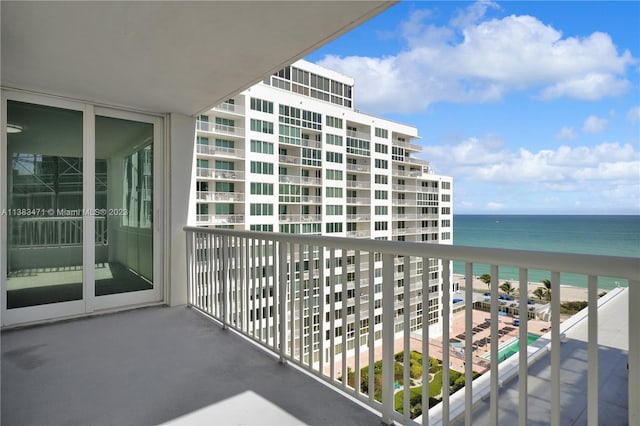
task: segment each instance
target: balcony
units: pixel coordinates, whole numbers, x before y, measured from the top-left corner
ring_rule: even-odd
[[[418,170],[403,170],[393,169],[392,172],[393,176],[406,177],[418,177],[422,176],[422,171]]]
[[[195,309],[176,307],[153,307],[93,318],[53,324],[2,333],[2,424],[28,425],[99,424],[133,425],[258,424],[334,424],[371,425],[380,422],[377,416],[294,368],[278,363],[276,358],[232,333],[217,326]],[[323,410],[321,406],[330,406],[332,410]]]
[[[239,104],[234,104],[226,102],[213,106],[213,110],[223,112],[240,115],[244,115],[244,106]]]
[[[371,188],[371,183],[367,181],[359,181],[347,180],[346,183],[346,187],[349,188],[354,188],[367,189]]]
[[[244,180],[244,171],[233,170],[215,169],[211,168],[197,167],[197,177],[203,178],[240,181]]]
[[[347,237],[366,238],[370,237],[372,231],[368,230],[357,230],[355,231],[346,231],[346,235]]]
[[[371,136],[370,133],[366,132],[362,132],[350,130],[346,130],[346,136],[350,138],[352,138],[369,141],[371,140]]]
[[[240,214],[198,214],[196,218],[197,222],[201,225],[216,225],[239,224],[244,223],[244,215]]]
[[[322,215],[316,214],[280,214],[279,217],[279,221],[288,223],[292,222],[297,223],[320,222],[322,221]]]
[[[321,204],[322,202],[322,197],[320,196],[301,195],[301,201],[302,203],[315,204]]]
[[[216,192],[200,191],[196,191],[196,197],[197,201],[211,202],[215,202],[219,201],[224,202],[240,202],[244,201],[244,193],[236,192]]]
[[[371,219],[371,215],[369,214],[347,214],[346,217],[347,221],[370,221]]]
[[[197,130],[201,132],[224,135],[228,136],[245,137],[245,129],[240,127],[226,125],[197,120]]]
[[[349,171],[365,173],[370,173],[371,169],[370,166],[366,165],[354,164],[347,164],[346,166],[346,170]]]
[[[209,280],[206,274],[189,274],[189,305],[219,320],[223,326],[243,335],[285,361],[326,382],[377,412],[385,423],[413,424],[428,420],[430,424],[449,424],[464,421],[468,424],[560,423],[569,419],[598,423],[599,419],[611,420],[615,424],[635,421],[637,413],[628,403],[627,385],[631,396],[640,388],[640,358],[636,354],[640,349],[637,336],[629,332],[629,324],[640,324],[640,315],[637,310],[624,310],[630,300],[638,300],[640,264],[637,259],[629,258],[460,247],[415,243],[194,228],[186,227],[188,238],[188,260],[190,271],[220,271]],[[490,345],[489,358],[481,362],[489,370],[472,382],[472,372],[480,364],[471,350],[460,355],[452,349],[438,351],[426,328],[413,333],[405,325],[410,323],[410,291],[418,288],[415,277],[422,280],[421,306],[427,306],[431,297],[428,274],[419,276],[414,259],[426,264],[433,258],[440,259],[443,265],[442,306],[443,331],[439,342],[450,342],[451,284],[451,261],[463,261],[467,272],[465,298],[472,301],[473,264],[489,264],[492,276],[498,276],[499,266],[517,265],[520,271],[519,282],[526,287],[530,269],[542,269],[551,272],[551,293],[560,295],[560,273],[579,273],[589,278],[589,308],[561,324],[559,297],[551,299],[548,331],[529,347],[527,341],[529,321],[522,321],[515,329],[521,349],[519,355],[502,362],[497,344]],[[301,300],[291,294],[295,287],[288,272],[289,258],[294,255],[302,258],[318,248],[319,265],[333,265],[351,249],[355,254],[354,267],[326,272],[329,288],[336,287],[345,301],[349,287],[365,298],[355,298],[347,304],[330,297],[318,306],[320,316],[332,319],[327,323],[321,322],[317,336],[302,329],[304,315]],[[411,350],[439,357],[444,365],[459,365],[468,385],[457,393],[449,395],[449,370],[444,368],[442,401],[417,418],[410,418],[409,386],[411,382],[408,368],[403,369],[402,389],[406,398],[394,403],[398,377],[394,373],[394,355],[400,352],[407,360]],[[347,332],[337,336],[324,332],[344,323],[339,318],[353,318],[355,324],[374,315],[374,305],[366,302],[366,308],[360,307],[361,300],[374,300],[375,277],[369,273],[368,285],[359,278],[363,273],[361,256],[373,257],[373,253],[381,253],[383,261],[382,297],[395,303],[382,303],[382,341],[375,341],[373,326],[365,334],[368,338],[363,346],[356,345],[346,354],[340,348],[347,348]],[[499,324],[498,283],[491,286],[490,318],[485,328],[488,340],[498,342],[503,335],[503,326]],[[597,279],[600,275],[629,279],[630,288],[618,288],[598,300]],[[473,348],[473,304],[466,304],[462,310],[465,333],[461,338],[464,347]],[[361,368],[373,365],[379,358],[382,363],[382,381],[377,385],[370,374],[367,388],[353,385],[362,383]],[[409,259],[402,273],[397,273],[394,264],[399,255]],[[253,322],[248,314],[256,310],[275,313]],[[422,383],[427,383],[428,357],[422,356]],[[354,274],[354,281],[347,286],[338,284],[337,276],[341,274],[343,283],[348,273]],[[254,277],[248,272],[256,268],[270,271],[266,277]],[[319,348],[314,358],[308,356],[306,344]],[[399,277],[412,285],[396,288],[394,279]],[[254,299],[250,294],[264,294],[269,285],[271,297]],[[528,295],[523,291],[518,302],[526,307]],[[325,300],[326,286],[320,285],[319,300]],[[349,338],[361,341],[359,326]],[[353,373],[348,381],[344,374],[349,368]],[[382,398],[374,397],[367,389],[380,393]],[[422,406],[429,406],[424,391]],[[397,301],[398,294],[404,294],[404,301]],[[628,359],[630,364],[628,376],[625,365]],[[203,251],[215,256],[200,256]],[[355,302],[353,313],[347,312]]]
[[[197,144],[197,153],[203,155],[207,155],[223,157],[244,158],[244,149],[238,149],[211,145]]]
[[[403,141],[396,139],[395,138],[392,142],[393,145],[396,146],[402,147],[406,149],[418,152],[422,150],[422,147],[418,145],[410,143],[410,142]]]
[[[300,165],[301,163],[301,158],[299,157],[288,155],[280,155],[279,158],[279,162],[285,164]]]

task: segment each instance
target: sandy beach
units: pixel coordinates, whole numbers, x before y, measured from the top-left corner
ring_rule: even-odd
[[[560,299],[562,302],[569,301],[588,301],[588,292],[587,288],[578,287],[565,285],[561,285],[560,295]],[[474,276],[473,287],[475,291],[484,293],[484,292],[489,291],[489,287],[483,282]],[[541,282],[528,282],[528,292],[529,296],[532,296],[535,290],[540,287],[545,287]],[[463,275],[453,274],[453,281],[460,283],[460,287],[464,289],[465,280]],[[514,287],[519,290],[519,281],[510,281],[513,286]],[[598,294],[602,293],[604,290],[599,289]],[[500,283],[501,284],[506,280],[501,280]]]

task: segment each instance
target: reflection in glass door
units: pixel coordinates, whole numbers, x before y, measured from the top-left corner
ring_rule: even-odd
[[[96,214],[95,218],[96,234],[101,238],[96,240],[95,255],[95,297],[153,289],[153,135],[153,124],[103,116],[96,116],[95,124],[96,136],[96,161],[95,200]]]
[[[83,299],[83,219],[82,215],[83,171],[82,165],[83,143],[83,112],[72,110],[9,100],[7,104],[7,244],[7,310],[79,300]]]

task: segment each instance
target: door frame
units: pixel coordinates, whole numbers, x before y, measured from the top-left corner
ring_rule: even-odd
[[[0,152],[4,158],[0,163],[0,289],[1,293],[0,320],[2,326],[33,323],[87,315],[95,312],[162,302],[165,294],[164,241],[165,217],[165,158],[166,134],[165,117],[157,114],[137,112],[115,107],[99,106],[86,102],[37,93],[2,88],[1,92],[0,125]],[[95,119],[96,115],[150,123],[154,125],[153,158],[153,289],[133,292],[101,296],[95,297],[95,216],[83,215],[83,299],[77,300],[11,309],[7,309],[7,262],[8,258],[7,223],[8,182],[7,177],[7,104],[10,100],[79,111],[83,112],[83,138],[82,145],[83,167],[83,209],[91,211],[95,206]]]

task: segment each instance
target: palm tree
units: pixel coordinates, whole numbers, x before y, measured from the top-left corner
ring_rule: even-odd
[[[546,294],[545,294],[546,292],[544,288],[542,287],[540,287],[535,290],[534,289],[533,295],[537,298],[541,300],[545,298]]]
[[[508,295],[509,295],[515,291],[515,288],[510,281],[505,281],[500,287],[501,290]]]
[[[542,285],[543,283],[544,287],[539,287],[539,290],[542,290],[544,297],[545,300],[550,301],[551,299],[552,294],[551,289],[551,284],[550,280],[546,279],[542,281]]]
[[[486,284],[488,285],[486,286],[490,286],[491,280],[491,275],[489,274],[484,274],[480,276],[479,279]]]

